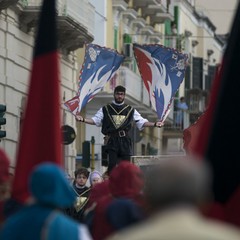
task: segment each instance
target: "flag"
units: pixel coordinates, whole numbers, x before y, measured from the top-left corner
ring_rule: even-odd
[[[101,90],[102,90],[105,85],[114,75],[120,66],[123,61],[124,56],[120,54],[115,50],[108,48],[102,47],[98,45],[92,44],[87,44],[85,52],[85,57],[83,65],[80,72],[79,83],[79,88],[77,96],[65,102],[64,104],[75,116],[77,112],[81,112],[82,108],[90,101],[91,101],[96,94]]]
[[[239,147],[239,143],[238,139],[240,135],[239,121],[238,117],[240,113],[240,108],[237,104],[239,103],[239,92],[240,86],[239,75],[240,63],[239,65],[240,47],[240,3],[238,3],[238,7],[236,12],[231,31],[221,65],[221,67],[214,80],[211,92],[209,104],[199,127],[198,134],[191,136],[195,143],[192,147],[192,152],[208,161],[213,171],[213,187],[214,199],[216,203],[221,203],[224,207],[227,221],[238,224],[240,227],[239,215],[240,217],[240,190],[240,159],[238,151]],[[238,221],[235,216],[238,215]]]
[[[146,45],[133,44],[133,48],[135,57],[137,61],[138,67],[145,86],[149,94],[150,99],[152,106],[157,113],[159,121],[164,121],[169,110],[172,100],[184,78],[186,67],[187,59],[187,55],[180,53],[173,49],[168,48],[158,44],[152,45]]]
[[[29,195],[28,188],[28,178],[34,166],[40,163],[48,161],[61,165],[62,163],[60,120],[60,89],[59,66],[59,58],[57,50],[56,27],[56,19],[55,0],[44,0],[41,11],[39,20],[38,33],[36,38],[29,87],[27,104],[24,116],[23,125],[21,131],[17,155],[15,175],[13,181],[12,198],[21,203],[24,203],[27,199]]]

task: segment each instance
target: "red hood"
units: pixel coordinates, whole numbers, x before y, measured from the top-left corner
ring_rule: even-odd
[[[109,189],[109,180],[106,180],[102,182],[95,185],[91,190],[88,203],[88,206],[90,206],[95,202],[99,201],[103,196],[108,196],[110,192]]]
[[[133,164],[127,161],[121,161],[120,164],[113,169],[110,175],[109,187],[111,192],[114,197],[121,197],[134,198],[139,195],[142,190],[144,182],[143,179],[143,174],[140,168]]]

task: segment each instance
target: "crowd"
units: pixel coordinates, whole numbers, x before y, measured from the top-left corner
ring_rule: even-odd
[[[0,162],[1,218],[0,239],[12,240],[45,239],[49,240],[54,239],[83,239],[103,240],[138,239],[147,240],[162,239],[173,240],[181,239],[188,240],[192,239],[215,240],[240,240],[240,231],[238,226],[230,225],[224,222],[217,221],[205,216],[203,209],[211,199],[211,173],[204,161],[197,161],[188,157],[176,157],[166,160],[162,160],[157,164],[150,166],[143,171],[136,165],[128,161],[122,161],[113,168],[108,178],[103,179],[103,174],[95,170],[91,172],[87,169],[82,167],[76,170],[73,182],[69,180],[62,168],[52,163],[42,163],[35,167],[29,179],[29,189],[32,197],[27,203],[8,217],[4,217],[3,212],[4,203],[9,196],[9,160],[4,152],[0,150]],[[87,180],[91,183],[87,187]]]

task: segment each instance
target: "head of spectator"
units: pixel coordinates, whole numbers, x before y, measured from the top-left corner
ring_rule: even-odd
[[[185,102],[185,97],[181,96],[183,97],[180,97],[180,102]]]
[[[139,167],[133,164],[128,161],[121,161],[112,171],[109,178],[110,182],[109,181],[109,186],[111,193],[115,198],[122,197],[123,197],[136,200],[138,197],[142,195],[143,185],[144,187],[144,182],[143,173]]]
[[[109,178],[108,172],[107,171],[102,174],[103,181],[110,179]]]
[[[71,206],[75,200],[75,195],[66,178],[63,170],[58,166],[52,163],[44,163],[37,166],[33,171],[30,177],[30,191],[33,198],[37,203],[58,208],[63,208]]]
[[[175,157],[175,158],[158,161],[160,162],[149,169],[146,175],[145,194],[146,200],[151,207],[153,211],[160,210],[182,205],[185,206],[187,205],[192,206],[199,206],[204,203],[210,198],[211,176],[210,171],[208,167],[204,161],[199,161],[191,159],[187,157]]]
[[[94,186],[97,184],[102,182],[103,180],[102,176],[100,172],[96,170],[95,170],[91,172],[89,176],[90,185],[93,187]]]
[[[78,169],[77,169],[74,174],[75,176],[74,182],[76,185],[76,186],[81,188],[85,186],[86,186],[87,181],[90,173],[89,172],[87,168],[82,167]]]

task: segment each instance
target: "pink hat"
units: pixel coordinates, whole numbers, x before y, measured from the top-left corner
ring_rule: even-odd
[[[5,152],[1,149],[0,150],[0,183],[2,183],[6,182],[9,178],[9,169],[10,161]]]

